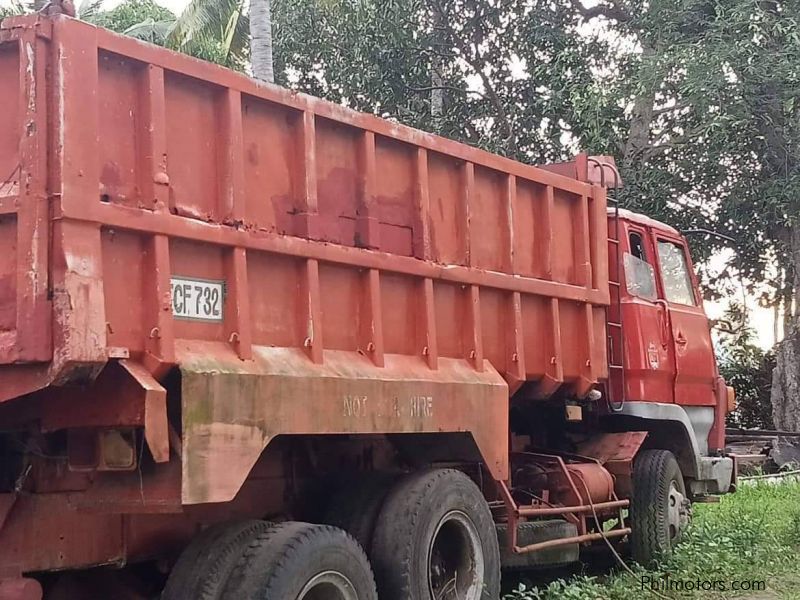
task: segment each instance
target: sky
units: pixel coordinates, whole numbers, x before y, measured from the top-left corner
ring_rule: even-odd
[[[156,0],[156,3],[167,8],[175,14],[179,14],[185,7],[188,4],[188,0]],[[122,0],[106,0],[102,6],[106,9],[110,9],[119,4]],[[9,6],[12,4],[11,0],[0,0],[0,6]],[[79,6],[83,0],[75,0],[75,4]]]
[[[757,342],[761,347],[766,349],[772,347],[776,341],[774,335],[774,316],[772,310],[758,306],[756,298],[745,294],[738,294],[734,297],[717,302],[706,302],[705,306],[708,316],[714,320],[722,317],[728,304],[732,300],[741,302],[743,297],[748,309],[750,324],[756,331]],[[188,4],[189,0],[155,0],[159,4],[178,15]],[[725,255],[719,255],[712,258],[711,265],[712,270],[720,270],[724,267],[726,260]],[[122,0],[106,0],[102,7],[109,9],[119,4]],[[588,7],[597,4],[596,0],[584,0],[584,4]],[[11,4],[11,0],[0,0],[0,6],[7,6]],[[80,4],[80,0],[76,0],[76,4]]]

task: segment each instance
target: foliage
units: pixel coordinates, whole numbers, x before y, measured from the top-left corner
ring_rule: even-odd
[[[6,6],[0,6],[0,19],[2,19],[13,16],[24,14],[27,10],[26,6],[19,0],[13,0]]]
[[[161,45],[165,45],[167,32],[176,18],[173,13],[157,4],[152,0],[127,0],[109,11],[99,12],[88,20],[95,24],[120,33],[125,33],[142,40]]]
[[[539,587],[526,580],[518,583],[504,596],[504,600],[636,600],[646,596],[642,588],[642,576],[657,580],[669,577],[669,581],[720,581],[728,587],[726,591],[660,591],[667,598],[698,598],[709,599],[738,597],[743,593],[730,590],[732,581],[766,581],[768,597],[791,597],[774,595],[795,591],[800,583],[795,566],[800,554],[798,536],[800,525],[800,483],[796,481],[779,484],[742,485],[735,494],[723,497],[720,504],[694,506],[694,518],[686,537],[672,558],[655,570],[647,571],[635,566],[633,575],[621,570],[606,577],[580,575],[568,580],[561,579]]]
[[[588,7],[580,0],[514,0],[483,2],[476,0],[275,0],[276,64],[279,81],[291,87],[533,163],[569,158],[577,149],[616,155],[622,162],[624,204],[683,228],[705,227],[733,237],[736,255],[720,276],[706,277],[709,296],[727,294],[736,277],[744,274],[753,293],[763,293],[766,303],[784,302],[793,267],[785,249],[797,192],[793,153],[797,147],[799,41],[796,22],[798,0],[651,0],[601,0]],[[701,261],[730,243],[708,236],[693,239],[695,255]],[[434,81],[444,94],[444,115],[433,115]]]
[[[167,36],[167,45],[197,57],[239,70],[244,70],[249,56],[249,20],[246,13],[243,0],[191,0],[184,10],[174,23]]]
[[[276,75],[283,84],[359,109],[370,112],[504,154],[532,162],[557,160],[573,152],[565,149],[576,136],[596,134],[606,112],[623,114],[604,99],[603,86],[590,72],[596,56],[604,54],[603,42],[577,39],[570,34],[572,14],[558,3],[511,0],[504,2],[479,2],[475,0],[393,0],[385,3],[369,0],[274,0]],[[432,114],[431,105],[434,91],[444,92],[442,116]],[[432,85],[432,72],[437,73],[437,86]]]
[[[774,429],[770,394],[775,358],[773,352],[766,352],[754,343],[755,334],[747,320],[747,314],[740,305],[733,304],[728,308],[724,320],[717,323],[720,334],[717,352],[721,374],[729,385],[736,391],[738,409],[727,417],[729,426],[749,428]]]

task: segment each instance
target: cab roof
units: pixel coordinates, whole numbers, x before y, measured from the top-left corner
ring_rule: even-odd
[[[621,208],[617,209],[613,207],[608,207],[607,212],[609,216],[614,216],[618,212],[619,218],[623,219],[636,224],[655,229],[672,234],[681,238],[680,232],[671,226],[645,215]]]

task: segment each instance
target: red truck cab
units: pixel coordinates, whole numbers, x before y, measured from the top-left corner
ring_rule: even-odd
[[[698,494],[727,492],[732,466],[730,459],[723,459],[725,415],[733,408],[733,394],[719,374],[708,321],[687,241],[676,229],[646,216],[622,209],[609,208],[609,247],[612,300],[609,311],[610,373],[608,390],[612,415],[636,420],[643,424],[671,422],[674,426],[665,428],[669,433],[650,431],[650,437],[667,437],[674,432],[684,445],[684,450],[675,449],[676,456],[683,456],[682,470],[699,475],[692,492]],[[709,469],[717,471],[712,484],[700,477],[700,472],[707,474]]]

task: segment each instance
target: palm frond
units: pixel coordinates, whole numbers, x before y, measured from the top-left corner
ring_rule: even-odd
[[[123,33],[140,40],[161,45],[165,44],[166,40],[174,25],[174,21],[170,20],[165,20],[157,21],[151,18],[147,19],[128,28]]]
[[[13,0],[6,6],[0,7],[0,19],[7,17],[23,15],[32,12],[33,8],[32,4],[18,0]]]
[[[96,19],[101,12],[102,8],[103,0],[82,0],[77,9],[77,17],[83,21],[92,22]]]
[[[249,44],[249,31],[247,18],[244,9],[244,0],[191,0],[174,24],[167,37],[167,45],[178,50],[206,58],[212,55],[214,60],[228,64],[241,61],[246,54],[246,50]]]
[[[233,15],[243,12],[243,0],[191,0],[179,17],[170,35],[170,44],[180,48],[193,41],[200,42],[212,41],[218,44],[223,39]]]

